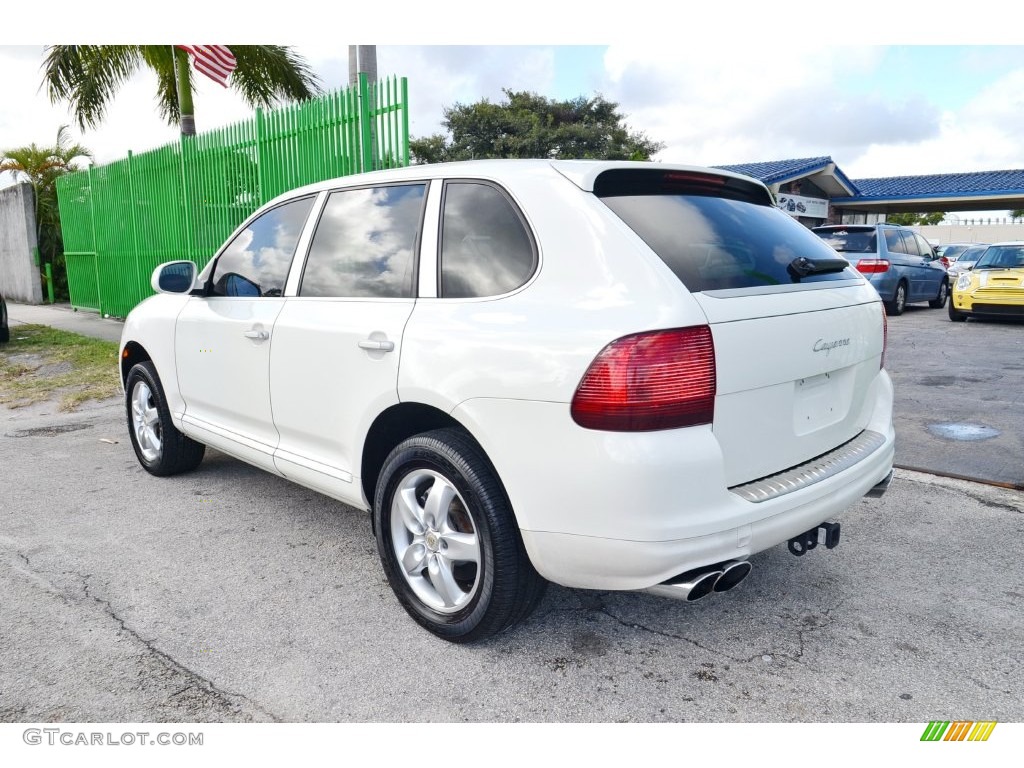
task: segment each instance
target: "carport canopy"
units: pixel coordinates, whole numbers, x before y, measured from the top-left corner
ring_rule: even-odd
[[[782,184],[807,179],[828,194],[830,205],[848,211],[881,213],[920,212],[946,212],[1024,209],[1024,169],[856,179],[850,180],[829,156],[821,157],[716,166],[724,169],[755,177],[777,192]]]

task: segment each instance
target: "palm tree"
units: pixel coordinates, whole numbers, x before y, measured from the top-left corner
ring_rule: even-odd
[[[171,125],[180,124],[183,135],[195,135],[192,93],[194,70],[188,66],[187,54],[171,45],[91,45],[87,46],[47,46],[43,81],[52,102],[68,101],[80,128],[94,127],[102,121],[107,106],[121,86],[130,79],[145,65],[158,76],[157,100],[161,116]],[[320,82],[304,60],[285,46],[238,46],[229,46],[237,61],[237,67],[232,73],[231,84],[252,107],[268,107],[280,100],[304,100],[320,92]]]
[[[53,264],[54,286],[56,294],[62,298],[67,298],[66,274],[63,268],[63,249],[56,189],[57,178],[77,169],[75,161],[80,158],[92,159],[92,152],[82,145],[72,142],[67,125],[59,127],[55,145],[41,147],[34,143],[26,146],[0,151],[0,172],[11,172],[16,179],[28,181],[34,188],[37,241],[43,263]]]

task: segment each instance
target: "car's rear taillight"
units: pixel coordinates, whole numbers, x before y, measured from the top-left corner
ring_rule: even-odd
[[[571,411],[574,421],[585,428],[612,431],[650,431],[713,423],[716,386],[715,354],[711,330],[707,325],[643,333],[620,338],[608,345],[595,359],[580,382],[572,402]]]
[[[883,273],[889,270],[890,264],[889,260],[879,259],[862,259],[858,261],[856,269],[860,272],[866,274]]]

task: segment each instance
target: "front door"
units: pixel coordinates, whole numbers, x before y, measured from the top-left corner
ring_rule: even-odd
[[[286,203],[260,215],[246,226],[221,253],[212,267],[207,295],[191,297],[178,318],[175,330],[175,350],[179,389],[185,404],[183,427],[195,439],[274,472],[272,455],[278,441],[270,406],[270,350],[273,344],[275,323],[287,300],[282,295],[296,245],[314,198],[308,197]]]

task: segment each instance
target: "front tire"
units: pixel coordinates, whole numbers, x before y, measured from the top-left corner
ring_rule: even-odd
[[[201,463],[206,446],[187,437],[177,430],[172,421],[159,377],[152,363],[145,361],[132,366],[125,383],[127,419],[131,441],[139,462],[146,471],[157,476],[168,476],[183,473],[194,469]]]
[[[954,308],[954,304],[952,298],[950,298],[948,306],[948,316],[951,321],[962,322],[967,319],[967,314],[959,311]]]
[[[399,444],[386,460],[377,485],[373,512],[378,550],[386,576],[399,601],[414,620],[438,637],[454,642],[473,642],[505,630],[524,620],[541,599],[547,584],[529,562],[506,494],[481,448],[466,434],[456,429],[441,429],[412,437]]]
[[[886,313],[893,316],[898,316],[903,314],[906,305],[907,297],[907,284],[901,280],[898,284],[892,300],[885,302]]]
[[[929,300],[929,307],[940,309],[945,305],[948,295],[949,290],[947,281],[943,280],[940,286],[938,294],[936,298],[932,300]]]

